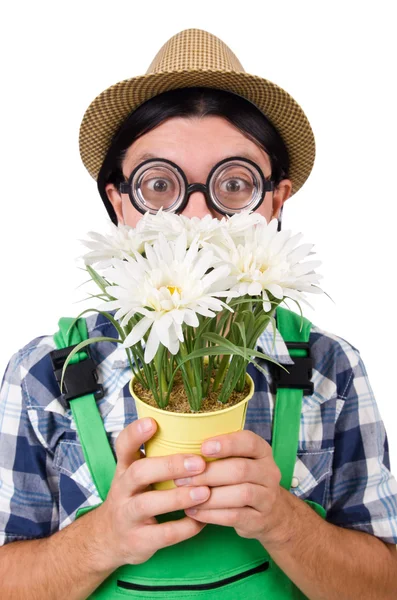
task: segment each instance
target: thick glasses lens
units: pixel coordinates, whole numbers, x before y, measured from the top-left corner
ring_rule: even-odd
[[[183,200],[186,187],[183,177],[179,171],[170,165],[161,161],[153,162],[149,165],[144,165],[134,173],[132,184],[132,189],[135,200],[140,207],[145,211],[156,212],[162,207],[164,211],[175,211]]]
[[[230,213],[239,212],[244,209],[252,209],[262,199],[263,191],[263,180],[261,174],[255,166],[240,160],[233,160],[217,166],[210,175],[209,191],[212,201],[221,211]]]
[[[185,176],[180,168],[172,162],[165,159],[152,159],[137,167],[135,171],[131,174],[129,191],[131,200],[137,209],[144,213],[148,211],[155,214],[160,208],[168,212],[176,212],[186,204],[188,191],[195,187],[206,190],[207,201],[211,201],[215,209],[222,213],[231,215],[245,209],[254,210],[264,197],[265,181],[262,173],[256,165],[247,159],[236,157],[234,158],[226,159],[215,165],[208,177],[206,187],[202,184],[196,184],[189,186]]]

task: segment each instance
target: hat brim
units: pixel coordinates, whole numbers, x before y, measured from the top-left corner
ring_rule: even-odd
[[[308,177],[313,167],[315,155],[315,140],[309,121],[298,103],[284,90],[270,81],[244,72],[212,70],[182,70],[170,72],[159,72],[136,77],[116,83],[97,96],[89,106],[83,118],[80,129],[79,144],[82,161],[92,177],[96,180],[113,137],[125,119],[144,102],[166,91],[186,87],[203,87],[216,88],[235,93],[251,101],[270,120],[281,136],[288,150],[290,161],[289,177],[292,182],[291,196],[300,189]]]

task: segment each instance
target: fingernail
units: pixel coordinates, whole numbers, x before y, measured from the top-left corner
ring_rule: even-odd
[[[212,441],[208,442],[205,442],[202,446],[202,452],[206,454],[215,454],[219,452],[221,447],[220,442],[218,441]]]
[[[201,470],[202,466],[202,461],[203,460],[198,457],[191,457],[184,460],[184,464],[185,468],[189,471],[196,471]]]
[[[145,433],[151,430],[152,428],[152,422],[150,418],[146,418],[141,421],[140,422],[138,426],[139,430],[141,433]]]
[[[193,500],[202,500],[208,497],[208,489],[204,487],[197,487],[199,488],[194,488],[190,491],[190,495]]]
[[[191,508],[187,509],[185,509],[185,513],[189,516],[190,515],[195,515],[197,513],[197,509]]]
[[[174,481],[175,485],[179,486],[186,485],[190,483],[192,478],[188,477],[188,478],[175,479]]]

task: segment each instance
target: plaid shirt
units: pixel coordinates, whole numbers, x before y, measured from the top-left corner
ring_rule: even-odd
[[[317,502],[327,510],[327,520],[338,526],[364,531],[390,543],[397,543],[397,482],[390,472],[387,436],[359,351],[343,339],[321,330],[313,324],[309,341],[313,360],[314,393],[303,397],[298,450],[290,492],[300,498]],[[84,458],[70,409],[65,409],[51,366],[49,352],[56,348],[52,336],[38,337],[13,355],[5,372],[0,399],[0,545],[17,540],[33,539],[48,536],[72,523],[79,508],[98,504],[100,499]],[[106,341],[91,345],[91,354],[97,366],[98,380],[104,387],[105,397],[97,403],[113,452],[116,439],[121,430],[138,417],[128,389],[130,374],[123,346]],[[262,363],[267,372],[266,377],[250,365],[249,370],[254,379],[256,391],[248,406],[245,426],[271,443],[272,420],[275,397],[268,363]],[[293,364],[285,344],[278,331],[274,348],[272,328],[270,324],[257,343],[263,352],[285,364]],[[101,315],[96,314],[87,318],[89,337],[105,336],[117,337],[114,327]]]

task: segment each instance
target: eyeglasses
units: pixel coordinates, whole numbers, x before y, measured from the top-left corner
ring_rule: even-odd
[[[166,212],[182,212],[186,206],[191,193],[198,191],[202,192],[205,196],[207,204],[221,214],[230,216],[243,210],[255,210],[261,205],[267,191],[274,191],[274,181],[266,179],[260,167],[250,160],[242,157],[231,157],[218,162],[211,170],[205,184],[199,183],[188,184],[186,176],[180,167],[170,160],[159,158],[146,160],[135,168],[126,182],[122,182],[119,186],[119,192],[128,194],[131,202],[136,209],[143,214],[148,211],[153,215],[161,208]]]

